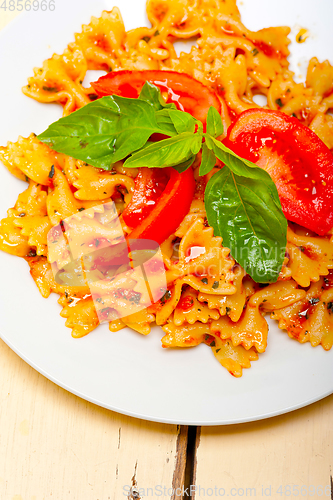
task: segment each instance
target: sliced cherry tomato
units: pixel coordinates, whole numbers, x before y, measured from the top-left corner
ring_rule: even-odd
[[[131,200],[122,214],[124,221],[129,227],[134,228],[145,218],[146,218],[153,209],[165,188],[170,178],[164,170],[166,169],[152,168],[140,168],[139,172],[135,180],[135,190]]]
[[[193,298],[190,296],[186,296],[181,299],[178,305],[178,307],[184,311],[185,312],[187,312],[193,308],[194,302]]]
[[[192,167],[181,174],[171,167],[163,169],[165,173],[169,176],[169,180],[157,203],[149,214],[128,236],[129,239],[143,239],[152,240],[160,244],[164,242],[178,227],[189,210],[191,205],[195,189],[195,182]]]
[[[154,84],[163,92],[167,93],[168,97],[168,102],[173,103],[181,110],[189,113],[205,124],[208,111],[211,106],[215,107],[221,114],[221,105],[217,94],[212,91],[207,87],[187,74],[170,71],[151,70],[139,71],[131,71],[123,70],[109,73],[92,83],[92,85],[99,97],[116,94],[124,97],[133,98],[137,98],[145,82],[148,81]]]
[[[333,225],[333,154],[314,132],[299,122],[297,118],[291,117],[279,111],[264,109],[249,109],[240,114],[236,122],[229,128],[226,144],[240,156],[253,162],[267,171],[271,176],[277,187],[283,211],[287,219],[297,223],[321,235],[325,234]]]

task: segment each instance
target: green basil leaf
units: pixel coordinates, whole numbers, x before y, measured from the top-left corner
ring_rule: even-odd
[[[139,151],[135,152],[132,156],[125,161],[124,166],[129,168],[146,167],[156,167],[160,168],[178,165],[188,160],[199,152],[202,142],[202,137],[199,133],[194,134],[189,132],[185,132],[178,135],[152,144]]]
[[[195,155],[199,152],[202,147],[202,143],[203,135],[198,132],[194,134],[194,138],[191,147],[192,154]]]
[[[216,109],[215,107],[211,106],[208,111],[207,118],[207,133],[213,137],[215,138],[220,136],[223,132],[223,125],[221,117],[219,113]]]
[[[164,100],[158,87],[147,81],[144,85],[140,93],[139,99],[146,101],[155,109],[157,122],[160,128],[162,128],[168,135],[173,136],[183,132],[194,132],[197,120],[188,113],[177,110],[177,109],[174,103],[166,103]]]
[[[173,136],[185,132],[189,132],[194,133],[197,120],[188,113],[182,111],[171,109],[163,109],[156,112],[156,119],[159,127],[167,132],[169,136]]]
[[[177,109],[174,103],[166,103],[162,96],[159,88],[150,82],[146,81],[140,92],[139,99],[147,102],[157,111],[164,109],[172,109],[176,110]]]
[[[45,143],[52,149],[58,152],[63,153],[84,161],[96,167],[108,170],[112,164],[122,159],[143,146],[154,132],[166,132],[157,124],[154,108],[146,102],[139,99],[130,99],[114,95],[101,98],[84,106],[78,110],[50,125],[46,131],[39,135],[38,139]]]
[[[205,143],[204,143],[202,147],[202,157],[200,166],[199,171],[199,176],[203,176],[209,173],[214,167],[216,163],[216,157],[213,151],[209,149]]]
[[[222,237],[224,246],[230,248],[232,255],[236,260],[256,282],[263,283],[275,282],[279,275],[285,255],[286,243],[287,221],[281,209],[281,204],[279,210],[269,190],[265,189],[266,177],[267,172],[261,169],[256,172],[257,177],[248,177],[235,174],[229,167],[225,166],[218,172],[214,174],[207,184],[205,195],[205,204],[209,225],[213,227],[214,234]]]
[[[189,158],[189,159],[182,163],[177,165],[175,165],[172,167],[180,173],[184,172],[185,171],[190,167],[191,167],[195,160],[196,156],[197,155],[194,155]]]
[[[189,132],[194,133],[197,120],[193,116],[186,112],[175,110],[168,109],[163,112],[168,114],[178,134],[185,132]]]
[[[221,142],[213,138],[208,136],[205,143],[211,148],[219,159],[232,170],[234,174],[250,178],[257,179],[259,174],[261,181],[269,192],[275,204],[279,211],[282,211],[279,197],[277,189],[269,174],[264,170],[253,163],[245,159],[240,157]]]
[[[177,131],[172,121],[168,112],[169,111],[164,109],[162,110],[155,112],[155,116],[159,129],[163,130],[165,135],[172,137],[176,135],[177,135]]]

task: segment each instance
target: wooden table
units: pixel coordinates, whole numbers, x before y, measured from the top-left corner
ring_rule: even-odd
[[[192,485],[192,498],[270,498],[276,499],[299,496],[304,499],[333,498],[333,395],[311,406],[286,415],[254,423],[200,428],[152,423],[120,415],[93,405],[63,390],[36,372],[0,341],[0,500],[85,500],[154,499],[158,498],[175,500],[188,497]],[[17,13],[0,12],[0,29],[6,25]]]

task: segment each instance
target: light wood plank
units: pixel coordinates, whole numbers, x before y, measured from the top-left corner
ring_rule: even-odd
[[[271,489],[270,499],[287,498],[287,495],[280,496],[277,492],[281,485],[283,493],[287,485],[298,485],[300,489],[304,484],[302,499],[333,498],[331,491],[331,478],[333,467],[333,395],[321,401],[301,410],[263,421],[222,427],[206,427],[201,429],[196,456],[196,486],[202,488],[201,495],[197,492],[194,498],[198,500],[203,497],[203,489],[212,488],[225,488],[226,495],[232,496],[237,491],[231,488],[242,489],[234,498],[251,497],[250,488],[255,488],[257,498],[269,498],[270,489],[266,489],[266,495],[262,491],[262,487]],[[326,495],[310,494],[310,486],[320,486],[327,487]],[[289,497],[294,499],[296,494]]]
[[[174,426],[148,422],[120,415],[93,405],[63,390],[36,372],[0,341],[0,398],[1,402],[0,425],[0,500],[40,500],[44,499],[79,500],[91,499],[107,500],[124,498],[125,486],[148,489],[160,485],[168,490],[182,486],[185,468],[184,451],[186,444],[187,429]],[[181,497],[174,495],[175,500]]]

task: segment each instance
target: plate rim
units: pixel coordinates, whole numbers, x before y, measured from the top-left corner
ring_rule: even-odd
[[[192,420],[194,421],[161,418],[122,409],[112,405],[106,404],[67,385],[56,377],[49,373],[44,368],[40,366],[22,352],[19,346],[17,346],[8,339],[6,335],[0,332],[0,337],[10,349],[14,351],[18,356],[39,373],[63,389],[87,401],[96,405],[122,414],[141,419],[151,421],[173,425],[177,424],[184,425],[217,426],[215,425],[231,425],[252,422],[270,418],[288,413],[305,407],[327,397],[333,393],[333,385],[330,390],[326,390],[320,394],[294,405],[288,406],[283,409],[264,413],[254,416],[250,416],[243,418],[238,418],[220,421],[216,420],[208,421]],[[0,45],[3,34],[5,35],[18,25],[28,17],[28,12],[22,12],[0,31]]]

